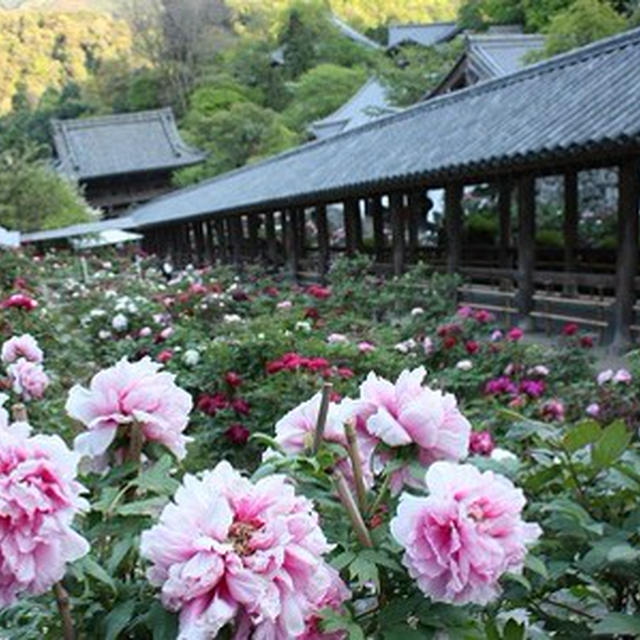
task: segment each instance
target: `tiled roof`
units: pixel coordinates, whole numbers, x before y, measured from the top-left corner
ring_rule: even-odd
[[[436,22],[428,24],[415,24],[393,25],[389,26],[388,31],[388,48],[393,48],[405,43],[412,43],[424,46],[431,46],[451,39],[460,32],[460,27],[454,22]]]
[[[546,40],[543,35],[515,34],[505,34],[501,35],[467,35],[467,50],[470,68],[477,74],[480,79],[487,79],[499,77],[515,72],[530,62],[527,58],[531,54],[541,50]]]
[[[550,165],[570,162],[585,152],[613,158],[618,154],[640,153],[640,104],[637,87],[640,83],[640,29],[634,30],[528,67],[513,74],[436,98],[334,137],[312,143],[149,202],[131,213],[133,226],[140,228],[211,215],[276,209],[287,206],[336,201],[350,195],[380,192],[402,185],[441,184],[443,180],[490,174],[494,171],[516,171],[528,168],[533,160]]]
[[[79,224],[57,229],[25,233],[21,233],[21,242],[25,244],[33,242],[43,242],[84,235],[95,234],[114,229],[121,230],[133,228],[136,225],[130,217],[122,217]]]
[[[58,160],[56,166],[58,171],[75,179],[89,179],[138,172],[177,168],[197,163],[204,159],[204,154],[187,146],[179,136],[171,108],[72,120],[52,120],[55,148]]]
[[[358,91],[354,96],[333,113],[326,117],[313,123],[310,128],[311,133],[319,140],[355,128],[389,114],[399,111],[390,104],[387,95],[387,89],[375,78],[370,78]]]
[[[382,49],[382,46],[378,43],[364,35],[333,14],[331,14],[330,19],[333,25],[337,27],[343,35],[360,44],[376,49]]]

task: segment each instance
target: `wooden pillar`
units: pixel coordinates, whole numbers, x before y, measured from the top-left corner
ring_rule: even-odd
[[[205,251],[207,263],[212,266],[215,265],[216,260],[215,239],[215,232],[212,220],[208,220],[202,223],[205,231]]]
[[[534,307],[534,295],[535,291],[534,280],[535,258],[535,176],[527,175],[519,178],[518,191],[518,286],[517,301],[521,327],[526,330],[533,330],[533,320],[530,315]]]
[[[358,201],[354,199],[344,200],[344,207],[343,211],[344,219],[345,243],[346,255],[352,258],[357,250],[357,225],[356,218],[359,213],[358,208]]]
[[[201,266],[206,264],[206,257],[205,240],[203,226],[203,221],[195,221],[193,224],[194,246],[195,251],[194,255],[195,259],[194,261],[197,266]]]
[[[304,207],[296,209],[296,236],[299,249],[299,254],[301,258],[304,258],[306,254],[307,243],[306,230],[306,209]]]
[[[420,220],[426,209],[426,200],[424,191],[419,190],[409,194],[409,214],[407,223],[408,225],[408,258],[409,262],[416,262],[419,248],[418,237],[419,232]]]
[[[328,272],[330,264],[330,244],[326,205],[322,204],[317,206],[315,210],[318,241],[318,266],[320,275],[323,276]]]
[[[447,237],[447,273],[452,274],[457,273],[459,269],[461,261],[463,213],[462,208],[463,185],[456,183],[445,186],[445,218]]]
[[[237,267],[241,269],[243,265],[242,238],[243,235],[242,230],[242,220],[240,216],[235,215],[228,218],[227,221],[231,242],[232,260],[234,264]]]
[[[578,230],[579,217],[578,196],[578,186],[577,173],[574,169],[564,173],[564,219],[563,223],[564,241],[564,261],[565,271],[570,272],[575,272],[577,268]]]
[[[404,196],[400,193],[392,193],[389,197],[390,203],[392,232],[393,254],[393,272],[395,276],[403,274],[405,266],[406,253],[405,242],[405,215]]]
[[[353,216],[352,220],[356,252],[363,253],[365,249],[364,245],[363,230],[362,220],[360,206],[360,199],[355,199],[353,207]]]
[[[278,263],[278,256],[275,223],[275,216],[274,212],[267,212],[265,215],[265,227],[267,250],[267,259],[270,264],[275,265]]]
[[[257,259],[259,251],[258,242],[258,233],[261,222],[261,217],[256,214],[251,214],[246,216],[248,231],[248,252],[250,259],[254,261]]]
[[[624,353],[632,344],[631,326],[634,319],[635,287],[635,279],[638,269],[638,253],[639,249],[638,232],[638,206],[640,191],[639,183],[640,177],[640,159],[634,158],[620,164],[618,171],[619,176],[618,227],[618,245],[616,271],[616,295],[614,310],[613,340],[611,346],[611,350],[616,353]]]
[[[285,242],[287,259],[289,270],[293,278],[297,279],[300,266],[300,255],[297,230],[298,222],[298,213],[295,207],[282,212],[282,217],[286,224],[284,229],[285,233]]]
[[[214,221],[215,230],[216,232],[218,252],[220,259],[223,264],[228,264],[229,260],[227,226],[224,219],[221,218]]]
[[[372,220],[374,239],[375,261],[383,264],[385,256],[384,213],[380,196],[374,196],[367,199],[367,210]]]
[[[508,179],[504,179],[498,183],[498,205],[499,227],[499,240],[498,261],[500,269],[508,269],[512,266],[509,253],[510,246],[511,226],[512,198],[512,182]]]

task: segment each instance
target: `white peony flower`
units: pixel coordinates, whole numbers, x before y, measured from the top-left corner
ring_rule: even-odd
[[[190,367],[197,365],[200,360],[200,355],[198,351],[194,349],[188,349],[184,354],[182,359],[185,364]]]
[[[111,324],[114,330],[121,332],[125,331],[128,327],[128,319],[124,314],[120,313],[113,317]]]
[[[473,368],[473,364],[471,360],[465,359],[467,360],[463,360],[459,361],[456,365],[456,368],[463,371],[468,371],[472,369]]]

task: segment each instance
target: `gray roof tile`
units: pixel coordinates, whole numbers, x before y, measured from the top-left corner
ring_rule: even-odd
[[[309,144],[152,201],[131,212],[135,226],[143,227],[218,213],[268,210],[285,206],[335,200],[350,193],[388,189],[399,182],[436,184],[445,177],[462,177],[499,168],[514,171],[533,159],[548,158],[564,163],[586,148],[640,152],[640,102],[637,95],[640,84],[640,28],[532,66],[505,77],[445,95],[339,135]]]
[[[71,120],[52,120],[54,143],[58,160],[56,166],[58,171],[75,179],[88,179],[136,172],[178,168],[202,161],[205,155],[187,146],[179,136],[171,108]]]
[[[437,22],[428,24],[414,24],[392,25],[388,27],[388,48],[392,48],[407,43],[412,43],[424,46],[431,46],[451,39],[461,31],[460,27],[454,22]]]

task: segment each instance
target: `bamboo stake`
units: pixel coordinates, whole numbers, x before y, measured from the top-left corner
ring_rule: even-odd
[[[70,601],[68,593],[61,583],[62,582],[54,583],[53,590],[62,620],[64,640],[75,640],[75,631],[71,612]]]
[[[323,385],[321,401],[316,426],[312,450],[314,455],[318,452],[321,443],[323,439],[328,413],[331,392],[332,390],[332,384],[327,382]]]
[[[345,508],[353,526],[357,537],[363,547],[373,548],[373,544],[369,533],[366,527],[365,523],[346,481],[342,473],[338,470],[334,470],[333,475],[338,495],[342,503]]]
[[[367,505],[366,490],[358,442],[353,419],[344,424],[345,435],[347,439],[349,456],[353,470],[354,480],[358,505],[361,512],[364,513],[367,511]]]

